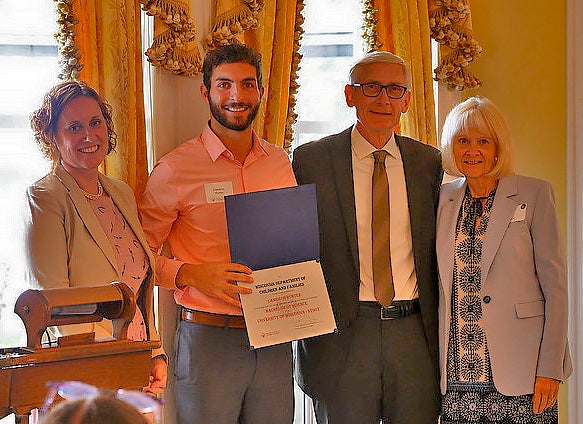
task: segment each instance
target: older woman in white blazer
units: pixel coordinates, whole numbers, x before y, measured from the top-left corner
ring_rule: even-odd
[[[41,107],[31,115],[31,125],[40,148],[53,165],[51,172],[27,189],[28,213],[26,224],[26,243],[30,277],[33,283],[43,288],[56,288],[94,286],[119,281],[127,284],[136,294],[137,302],[136,314],[128,329],[128,337],[134,340],[159,339],[153,312],[153,274],[154,260],[140,225],[133,190],[123,182],[109,178],[98,171],[98,167],[115,147],[116,139],[110,108],[94,89],[83,82],[67,81],[52,88],[45,96]],[[144,389],[159,394],[166,385],[166,356],[161,348],[153,352],[150,384]],[[98,323],[59,327],[55,332],[65,334],[93,331],[99,337],[111,336],[112,328],[110,320]]]
[[[502,423],[556,423],[559,383],[566,379],[572,370],[567,339],[568,310],[566,260],[551,185],[542,180],[514,174],[512,170],[508,130],[501,114],[492,102],[485,98],[473,97],[456,106],[446,118],[441,140],[444,170],[451,175],[462,177],[442,186],[437,217],[437,252],[440,282],[439,325],[442,404],[442,424],[475,422]]]

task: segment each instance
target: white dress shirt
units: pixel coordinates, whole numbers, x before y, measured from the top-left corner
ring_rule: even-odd
[[[393,134],[383,148],[388,154],[385,159],[385,163],[389,186],[390,212],[390,243],[392,272],[395,291],[395,300],[409,300],[418,298],[418,290],[414,262],[409,210],[404,170],[400,152]],[[372,178],[374,166],[373,152],[378,150],[364,138],[354,125],[351,136],[353,175],[357,230],[360,271],[360,281],[359,300],[364,301],[375,301],[372,265]]]

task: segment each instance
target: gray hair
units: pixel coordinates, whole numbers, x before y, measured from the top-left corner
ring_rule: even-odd
[[[400,57],[393,53],[384,51],[375,51],[367,54],[356,62],[354,63],[349,72],[349,79],[350,84],[354,83],[354,75],[358,70],[366,65],[376,63],[394,64],[401,65],[405,72],[407,88],[411,89],[411,74],[406,62]]]

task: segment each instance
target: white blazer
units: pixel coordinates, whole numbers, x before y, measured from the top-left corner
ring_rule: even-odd
[[[54,172],[49,174],[27,189],[28,213],[26,220],[26,242],[27,258],[29,263],[28,274],[32,284],[44,288],[57,288],[104,285],[119,280],[119,273],[116,257],[112,247],[95,214],[75,181],[60,165]],[[152,276],[154,271],[154,259],[146,240],[138,218],[136,204],[132,189],[121,181],[99,174],[99,180],[134,232],[149,258]],[[158,340],[159,336],[155,326],[153,307],[153,280],[150,276],[142,284],[137,296],[137,302],[142,312],[150,340]],[[111,336],[112,332],[111,322],[106,319],[98,323],[73,325],[59,328],[59,333],[66,334],[94,331],[99,338]],[[153,356],[163,353],[161,348],[153,351]]]
[[[482,281],[481,292],[484,326],[491,362],[494,385],[503,395],[514,396],[532,393],[536,375],[564,381],[572,371],[567,336],[568,312],[566,259],[551,185],[544,181],[516,174],[500,178],[483,244],[481,268]],[[437,252],[440,282],[439,319],[441,390],[446,393],[446,365],[451,316],[451,300],[454,258],[455,227],[467,184],[464,177],[442,185],[437,217]]]

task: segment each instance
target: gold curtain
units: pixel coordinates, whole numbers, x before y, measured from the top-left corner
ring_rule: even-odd
[[[303,6],[303,0],[271,0],[266,2],[254,0],[217,0],[217,13],[215,26],[206,39],[208,47],[236,42],[245,44],[259,51],[262,57],[263,84],[265,93],[254,127],[259,136],[274,144],[288,149],[291,145],[292,132],[291,127],[296,118],[294,110],[297,87],[296,76],[300,58],[298,53],[300,37],[302,33],[301,24],[303,20],[301,13]]]
[[[262,54],[263,76],[263,84],[265,88],[265,93],[259,113],[254,126],[260,136],[274,144],[287,148],[291,147],[291,126],[295,120],[296,116],[293,110],[297,88],[296,77],[300,57],[297,53],[301,28],[301,10],[304,2],[293,0],[272,0],[267,3],[258,16],[259,26],[244,33],[245,44],[256,49]],[[299,14],[300,21],[296,23],[296,18]]]
[[[370,51],[374,49],[393,52],[403,58],[409,65],[412,78],[412,98],[408,112],[401,118],[400,133],[432,145],[437,146],[434,96],[433,98],[433,88],[430,35],[428,5],[427,0],[366,0],[365,5],[365,37]]]
[[[136,192],[140,192],[147,178],[147,162],[143,92],[140,11],[139,2],[120,0],[76,0],[73,5],[73,13],[78,22],[75,26],[75,42],[79,48],[80,60],[83,66],[78,77],[94,87],[108,102],[112,107],[115,129],[118,136],[116,151],[107,156],[102,170],[108,175],[127,182]]]

